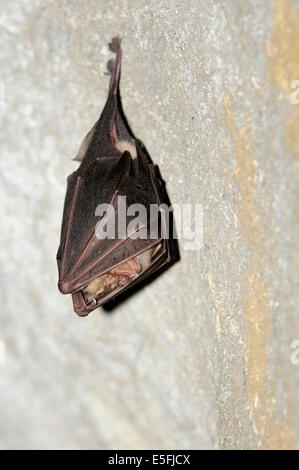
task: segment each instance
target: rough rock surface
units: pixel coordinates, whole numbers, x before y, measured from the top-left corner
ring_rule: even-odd
[[[132,1],[18,0],[2,4],[0,22],[1,52],[1,152],[0,167],[1,227],[1,312],[0,347],[6,351],[0,365],[0,447],[4,449],[26,448],[179,448],[228,449],[251,448],[299,448],[299,365],[292,364],[292,342],[299,339],[298,300],[298,242],[299,238],[298,145],[299,104],[291,104],[292,82],[299,79],[299,2],[291,1],[234,0]],[[57,292],[56,256],[67,176],[77,165],[71,159],[105,103],[108,81],[104,66],[111,56],[106,45],[116,33],[123,38],[123,70],[121,88],[124,108],[135,134],[143,140],[166,181],[172,203],[204,204],[204,246],[199,251],[186,251],[181,240],[181,261],[110,314],[99,311],[82,320],[72,312],[71,299]]]

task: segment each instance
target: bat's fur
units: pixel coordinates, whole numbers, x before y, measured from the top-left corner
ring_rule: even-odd
[[[94,303],[98,297],[110,293],[120,287],[126,286],[135,279],[141,272],[146,270],[150,265],[153,252],[153,249],[149,249],[134,258],[132,258],[126,262],[122,263],[93,281],[83,289],[83,295],[88,303]]]

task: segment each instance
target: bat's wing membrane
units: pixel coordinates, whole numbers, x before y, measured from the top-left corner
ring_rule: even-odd
[[[102,158],[93,162],[84,172],[80,172],[80,168],[69,177],[65,203],[60,245],[57,256],[59,271],[60,289],[68,291],[70,287],[66,281],[63,285],[63,281],[69,280],[71,272],[80,260],[88,243],[94,232],[97,219],[95,214],[98,204],[109,204],[127,172],[129,168],[129,157],[125,152],[118,160]],[[109,182],[107,185],[107,178]]]
[[[64,222],[62,229],[61,243],[58,254],[59,268],[59,287],[62,292],[67,293],[79,290],[94,279],[121,263],[156,245],[162,239],[161,220],[158,224],[158,231],[153,238],[150,233],[150,204],[158,206],[160,202],[152,175],[154,170],[150,168],[144,156],[140,153],[134,161],[126,151],[121,158],[116,162],[110,159],[103,159],[96,160],[91,168],[80,175],[73,174],[69,177],[65,209]],[[138,201],[146,210],[147,217],[144,222],[146,227],[143,232],[143,236],[133,239],[134,233],[124,233],[123,238],[119,238],[119,198],[125,196],[124,209],[121,215],[125,230],[134,219],[136,215],[127,215],[127,208]],[[101,219],[96,215],[96,210],[99,204],[107,204],[107,209]],[[112,237],[104,237],[107,230],[103,230],[104,238],[98,236],[102,227],[113,227]],[[136,227],[139,231],[143,227]]]
[[[92,128],[87,134],[83,140],[81,144],[77,154],[74,158],[73,160],[81,162],[83,159],[88,149],[94,135],[96,129],[97,121]]]

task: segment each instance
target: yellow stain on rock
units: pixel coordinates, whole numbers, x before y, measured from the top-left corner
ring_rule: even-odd
[[[290,0],[277,0],[276,3],[275,19],[272,27],[271,36],[267,44],[268,64],[267,76],[269,81],[274,81],[280,86],[281,90],[291,98],[291,94],[294,90],[291,87],[292,82],[299,79],[299,17]],[[287,148],[291,151],[295,158],[299,159],[299,135],[298,131],[299,115],[299,104],[293,104],[289,119],[286,126],[286,131],[285,135]]]
[[[258,247],[263,243],[264,237],[260,222],[257,208],[255,180],[257,176],[257,165],[254,160],[253,149],[253,133],[250,119],[248,119],[245,128],[238,128],[233,109],[233,100],[227,92],[224,97],[224,113],[226,125],[232,135],[236,157],[236,163],[233,175],[235,183],[238,185],[240,193],[240,200],[237,206],[237,211],[241,221],[243,238],[249,241],[253,247]]]
[[[286,145],[288,149],[298,161],[299,159],[299,104],[294,105],[289,119],[286,128],[286,132],[285,136],[286,140]],[[299,50],[298,53],[299,56]]]
[[[231,96],[227,93],[224,98],[224,113],[226,125],[232,136],[235,152],[236,162],[233,175],[234,181],[240,191],[240,200],[235,201],[235,208],[241,222],[242,238],[249,244],[252,254],[252,261],[246,276],[244,286],[243,308],[247,339],[246,344],[246,360],[248,373],[247,382],[249,401],[251,405],[260,400],[260,394],[264,384],[268,361],[267,348],[267,342],[271,335],[271,314],[267,300],[268,292],[267,286],[263,279],[263,270],[256,258],[258,258],[264,244],[264,234],[261,225],[255,183],[257,168],[254,162],[253,147],[253,134],[250,119],[244,128],[239,128],[236,120]]]
[[[261,395],[264,386],[267,373],[268,358],[267,349],[267,343],[271,336],[271,313],[267,297],[268,293],[268,289],[263,279],[263,271],[259,261],[250,266],[247,280],[248,284],[243,300],[244,317],[247,337],[246,344],[246,360],[248,373],[247,380],[247,387],[249,395],[249,401],[251,405],[259,404],[261,399]]]
[[[272,329],[272,318],[268,298],[269,291],[265,277],[262,262],[266,250],[265,235],[261,222],[262,210],[259,204],[259,195],[256,187],[257,169],[257,164],[254,159],[253,142],[253,133],[250,118],[243,128],[239,128],[235,112],[232,97],[227,93],[224,97],[224,120],[233,140],[236,161],[233,175],[234,181],[239,190],[239,198],[234,202],[235,210],[241,223],[241,230],[242,238],[247,244],[251,253],[251,260],[244,276],[242,302],[246,334],[245,355],[247,370],[247,386],[249,403],[253,411],[253,430],[257,437],[257,448],[293,448],[294,442],[292,429],[284,418],[278,415],[273,389],[271,382],[271,376],[268,372],[269,359],[267,350],[268,342],[271,337]]]
[[[299,36],[299,18],[291,3],[287,0],[278,0],[274,3],[276,4],[275,19],[272,28],[270,39],[267,44],[267,51],[269,59],[268,75],[268,79],[276,81],[284,92],[288,94],[292,93],[291,85],[292,81],[299,79],[299,56],[298,52]]]

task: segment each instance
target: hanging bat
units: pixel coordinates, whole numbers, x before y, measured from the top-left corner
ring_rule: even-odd
[[[121,47],[119,38],[114,38],[109,45],[111,51],[117,54],[115,61],[110,60],[107,65],[111,76],[107,101],[100,117],[84,139],[75,160],[80,162],[79,168],[68,177],[61,232],[61,238],[57,256],[59,276],[58,288],[64,294],[72,294],[74,311],[81,316],[85,316],[98,307],[148,277],[170,261],[169,239],[166,235],[168,222],[164,209],[151,214],[151,205],[159,206],[165,202],[164,185],[157,167],[153,165],[142,143],[133,136],[123,112],[120,98],[119,87],[121,64]],[[145,217],[139,217],[135,225],[136,217],[129,210],[133,203],[141,205],[147,211]],[[107,232],[107,227],[114,227],[114,233],[108,237]],[[122,228],[121,237],[118,229]]]

